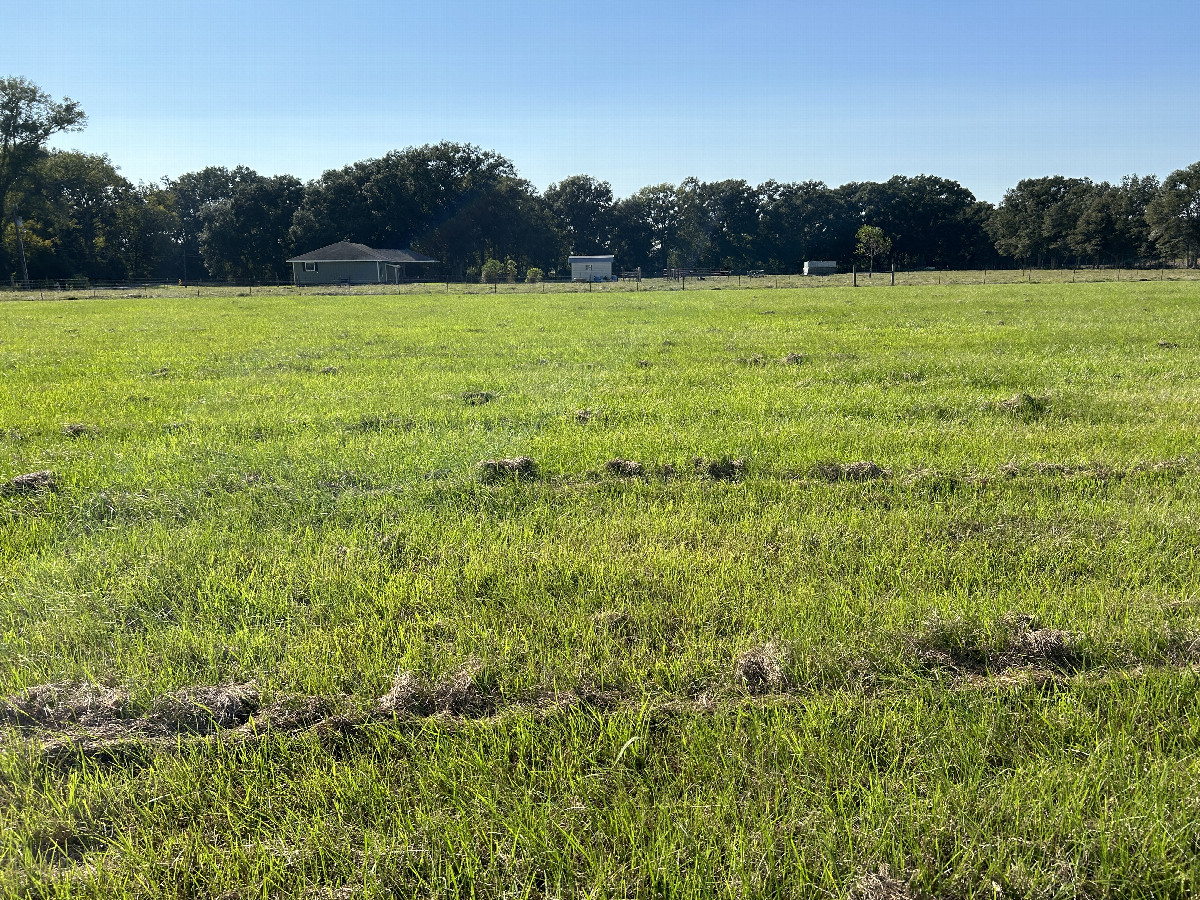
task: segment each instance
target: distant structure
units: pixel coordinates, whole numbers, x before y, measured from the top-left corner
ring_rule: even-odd
[[[814,261],[805,261],[803,265],[803,274],[807,276],[810,275],[827,275],[836,274],[837,268],[837,261],[816,260]]]
[[[592,256],[569,256],[572,281],[581,281],[588,282],[613,280],[613,271],[614,255],[596,255]]]
[[[293,277],[295,285],[340,284],[372,284],[399,283],[408,280],[408,267],[434,264],[436,260],[410,250],[378,250],[359,243],[341,241],[287,260],[293,268]]]

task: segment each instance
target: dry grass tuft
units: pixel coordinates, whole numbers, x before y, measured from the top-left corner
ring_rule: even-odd
[[[1159,340],[1157,343],[1157,347],[1161,349],[1176,349],[1180,346],[1178,343],[1167,340]]]
[[[488,391],[470,391],[462,393],[461,398],[467,405],[475,406],[487,404],[497,397],[495,393]]]
[[[527,456],[481,461],[477,467],[480,479],[487,483],[516,479],[530,480],[536,478],[538,473],[538,467],[534,460]]]
[[[87,682],[64,681],[31,687],[22,694],[0,700],[0,722],[21,726],[60,727],[69,723],[90,726],[102,725],[127,717],[129,696],[123,691]]]
[[[877,872],[861,874],[856,880],[849,895],[856,900],[916,900],[919,896],[912,886],[912,875],[906,880],[901,880],[893,875],[886,864],[881,864]]]
[[[790,365],[798,365],[803,364],[807,359],[807,355],[793,352],[786,355],[782,360],[783,363]]]
[[[641,477],[646,473],[641,463],[629,459],[615,458],[608,461],[605,467],[608,473],[615,476],[628,478],[635,477]]]
[[[16,476],[8,481],[0,482],[0,495],[26,495],[55,490],[57,486],[57,480],[55,474],[49,470],[43,470]]]
[[[575,421],[581,424],[586,424],[596,416],[596,413],[590,409],[584,408],[576,411],[574,414]]]
[[[410,672],[397,672],[390,691],[375,702],[375,711],[380,714],[389,715],[425,716],[439,713],[463,717],[477,717],[487,713],[489,706],[477,680],[482,666],[477,662],[471,662],[455,674],[439,682],[431,683]]]
[[[744,685],[748,692],[756,696],[781,692],[786,686],[786,679],[784,671],[785,654],[776,644],[770,643],[744,652],[737,657],[734,668],[737,679]]]
[[[82,423],[67,423],[62,426],[62,431],[64,435],[72,437],[87,436],[91,436],[97,434],[97,429],[93,426]]]
[[[708,460],[701,457],[694,458],[693,463],[696,472],[714,480],[725,481],[738,481],[743,477],[745,470],[745,462],[741,459],[732,459],[726,455],[718,459]]]
[[[1078,649],[1078,638],[1069,632],[1041,627],[1034,617],[1024,614],[1010,614],[1000,619],[998,640],[989,640],[978,627],[961,619],[948,620],[930,619],[914,642],[914,652],[922,664],[935,668],[953,668],[980,674],[1016,668],[1071,670],[1079,668],[1082,662]]]
[[[640,368],[648,368],[651,364],[650,360],[646,359],[639,359],[637,362],[637,366]]]
[[[1021,392],[999,403],[999,407],[1010,414],[1022,418],[1035,418],[1044,414],[1050,408],[1050,399],[1045,396],[1035,396],[1025,392]]]
[[[339,373],[340,369],[336,366],[325,366],[319,370],[319,374],[324,375],[335,375]]]
[[[178,733],[210,734],[218,730],[237,727],[244,724],[258,711],[260,699],[256,686],[251,682],[185,688],[157,699],[143,720],[150,729]]]

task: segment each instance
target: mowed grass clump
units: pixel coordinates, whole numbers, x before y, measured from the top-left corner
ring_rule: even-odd
[[[1190,283],[607,294],[226,297],[0,305],[0,612],[0,893],[33,896],[951,896],[1185,896],[1197,891],[1200,611],[1197,424],[1197,290]]]

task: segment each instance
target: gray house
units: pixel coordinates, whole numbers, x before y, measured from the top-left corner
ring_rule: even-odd
[[[410,278],[409,268],[436,263],[437,261],[410,250],[376,250],[359,243],[341,241],[287,260],[292,265],[294,283],[298,285],[337,284],[368,284],[399,283]]]

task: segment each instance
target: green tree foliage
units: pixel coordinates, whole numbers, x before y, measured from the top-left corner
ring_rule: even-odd
[[[302,182],[291,176],[266,177],[240,167],[230,198],[206,204],[199,214],[203,225],[198,242],[207,270],[218,278],[237,281],[266,281],[291,278],[286,260],[291,254],[290,230],[295,212],[299,208],[304,192]]]
[[[77,103],[67,98],[57,102],[30,80],[18,76],[0,77],[0,210],[4,219],[8,217],[7,197],[33,169],[38,160],[45,155],[45,143],[56,133],[80,130],[86,122],[86,116]]]
[[[540,267],[529,267],[526,272],[525,279],[526,283],[541,283],[545,278],[545,273]]]
[[[381,248],[414,248],[442,261],[450,277],[462,278],[468,266],[479,266],[487,256],[511,257],[525,265],[550,263],[554,259],[558,242],[554,221],[544,202],[528,182],[517,177],[514,165],[501,155],[469,145],[445,142],[392,152],[380,159],[368,160],[327,172],[308,186],[291,228],[291,240],[298,249],[310,250],[340,240],[350,240]]]
[[[643,188],[613,206],[613,252],[622,260],[622,264],[631,268],[640,266],[648,272],[668,266],[671,252],[675,249],[679,227],[680,206],[678,197],[674,184],[660,184]]]
[[[873,275],[873,268],[875,259],[890,253],[892,248],[892,241],[879,226],[867,225],[862,225],[856,233],[856,253],[861,257],[869,261],[869,273]]]
[[[559,255],[563,263],[568,255],[591,255],[609,252],[613,235],[613,193],[609,183],[599,181],[587,175],[574,175],[550,185],[544,194],[548,210],[555,220],[561,235]]]
[[[57,133],[80,130],[86,122],[86,116],[77,103],[67,98],[57,101],[31,81],[19,76],[0,77],[0,222],[6,223],[16,215],[20,195],[28,191],[28,180],[38,164],[46,155],[46,142]],[[0,260],[7,269],[11,258]]]
[[[486,259],[481,268],[481,283],[496,284],[505,278],[506,272],[506,268],[505,264],[493,258]]]
[[[1186,168],[1174,171],[1163,181],[1160,192],[1147,204],[1146,215],[1154,237],[1164,254],[1184,258],[1187,265],[1195,266],[1200,248],[1200,161]]]

